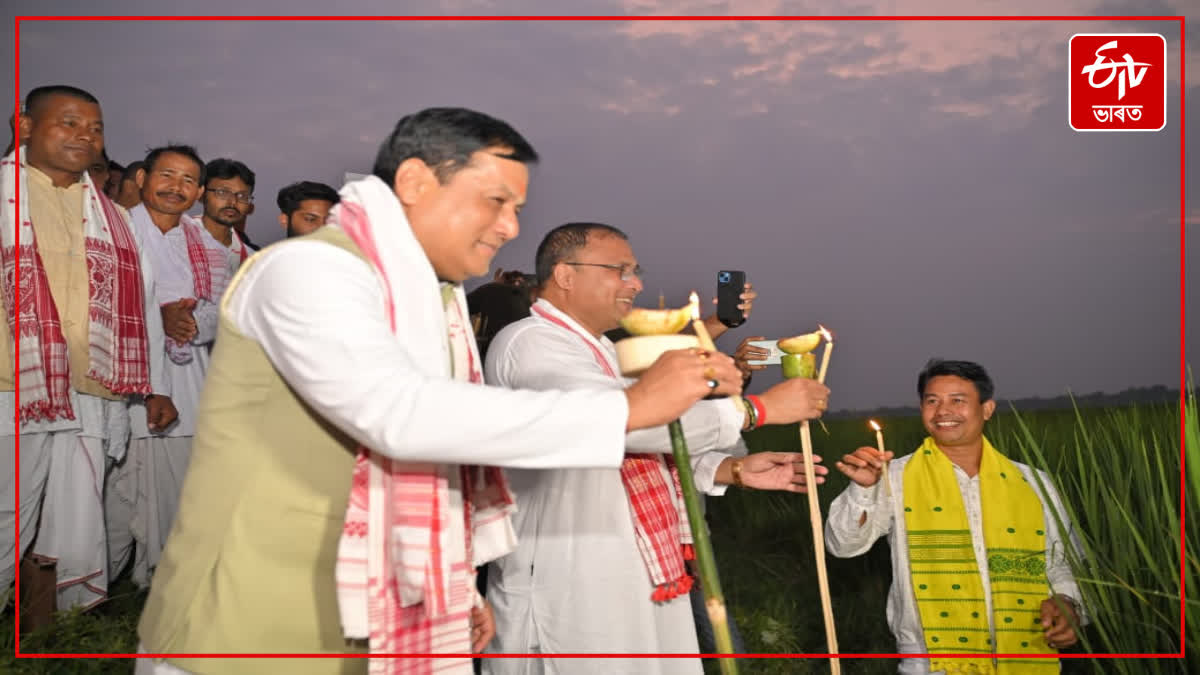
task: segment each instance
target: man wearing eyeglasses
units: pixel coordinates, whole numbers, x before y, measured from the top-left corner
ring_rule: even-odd
[[[228,251],[230,270],[236,270],[252,251],[238,231],[244,228],[246,219],[253,210],[255,175],[244,163],[226,158],[211,160],[206,166],[206,184],[202,200],[204,209],[202,223],[207,232]]]
[[[165,337],[148,344],[150,351],[164,350],[167,356],[165,370],[172,398],[179,413],[177,422],[163,430],[148,427],[144,408],[138,404],[130,408],[131,441],[124,457],[113,455],[117,461],[109,475],[106,499],[106,519],[109,531],[110,570],[121,570],[133,555],[133,581],[142,588],[148,585],[174,518],[196,428],[196,411],[209,362],[209,347],[215,338],[218,315],[218,302],[231,277],[227,247],[215,240],[197,220],[185,214],[205,192],[206,167],[194,148],[184,145],[169,145],[151,150],[136,178],[141,189],[142,203],[130,211],[133,228],[141,238],[156,281],[154,292],[163,320]]]
[[[484,659],[483,672],[493,675],[542,672],[667,674],[702,674],[700,659],[606,659],[554,662],[556,653],[699,653],[688,593],[693,580],[685,571],[691,539],[680,486],[668,459],[672,444],[665,425],[629,433],[624,438],[626,457],[619,469],[511,469],[508,473],[518,507],[513,519],[518,543],[515,551],[489,565],[487,598],[494,608],[497,637],[488,652],[546,654],[543,665],[521,659]],[[616,327],[642,289],[641,269],[624,232],[600,223],[568,223],[549,232],[536,250],[538,298],[529,317],[509,325],[494,338],[486,358],[485,377],[490,384],[538,390],[622,389],[630,383],[621,376],[614,345],[603,333]],[[797,453],[756,453],[740,459],[722,451],[737,445],[742,429],[757,426],[757,411],[764,410],[762,421],[784,424],[821,416],[830,390],[813,380],[799,378],[778,384],[757,398],[753,413],[727,399],[697,402],[682,417],[697,489],[708,494],[722,494],[728,485],[796,492],[806,492]]]

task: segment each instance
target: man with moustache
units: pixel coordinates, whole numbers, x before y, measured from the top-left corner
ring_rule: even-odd
[[[155,298],[161,309],[165,338],[150,348],[167,353],[166,372],[179,414],[178,422],[160,434],[146,425],[142,407],[131,408],[132,439],[125,459],[110,474],[109,512],[111,569],[121,570],[134,551],[132,576],[135,583],[145,588],[157,563],[173,519],[196,428],[196,410],[210,358],[209,345],[216,335],[218,302],[231,276],[227,249],[212,238],[201,225],[185,213],[204,192],[205,166],[192,146],[169,145],[150,150],[136,179],[142,191],[142,203],[131,211],[132,222],[142,238],[156,278]]]
[[[230,269],[235,271],[252,252],[238,232],[240,227],[244,227],[247,217],[253,208],[253,193],[255,185],[255,174],[242,162],[221,157],[207,163],[205,189],[202,197],[204,208],[202,223],[206,231],[218,242],[228,250]]]
[[[57,607],[91,607],[105,598],[109,581],[102,495],[105,459],[123,456],[129,433],[127,399],[135,398],[152,428],[162,429],[177,417],[163,373],[163,353],[150,347],[161,342],[163,334],[149,258],[123,210],[113,205],[86,172],[104,145],[101,108],[92,94],[71,86],[55,85],[36,88],[26,97],[27,113],[21,117],[20,166],[12,154],[0,164],[0,246],[3,258],[3,299],[7,320],[0,323],[0,418],[20,421],[20,507],[14,515],[16,440],[11,423],[0,427],[0,589],[7,588],[14,576],[14,517],[20,515],[20,551],[25,553],[36,536],[34,554],[57,564]],[[15,309],[15,279],[20,282],[21,308]],[[14,358],[19,354],[21,370],[14,373]],[[13,390],[20,383],[20,409]]]
[[[281,212],[278,218],[288,238],[310,234],[325,224],[331,208],[341,200],[338,194],[332,187],[322,183],[309,181],[301,181],[282,188],[277,195],[277,204]]]
[[[1079,588],[1071,572],[1066,547],[1079,548],[1059,494],[1046,474],[999,454],[982,432],[995,410],[994,385],[985,368],[974,362],[931,360],[919,374],[917,383],[922,421],[929,435],[914,453],[891,462],[892,453],[861,446],[835,465],[852,483],[832,502],[826,524],[826,547],[833,556],[848,557],[865,554],[880,536],[888,537],[894,577],[887,603],[887,618],[900,653],[931,654],[932,658],[903,658],[898,671],[906,675],[971,672],[1004,674],[1058,673],[1059,660],[1022,658],[1021,654],[1043,654],[1075,644],[1082,619]],[[972,658],[938,657],[944,653],[977,654]],[[885,470],[889,478],[883,489],[878,486]],[[1065,533],[1058,526],[1059,518],[1068,526]]]

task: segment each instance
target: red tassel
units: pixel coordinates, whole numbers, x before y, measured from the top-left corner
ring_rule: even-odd
[[[690,544],[684,544],[682,548],[683,548],[683,558],[690,561],[695,559],[695,554],[693,546]]]

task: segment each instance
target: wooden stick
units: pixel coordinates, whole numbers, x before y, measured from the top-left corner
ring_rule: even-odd
[[[825,546],[823,534],[823,525],[818,498],[813,456],[813,451],[809,421],[803,421],[800,428],[804,469],[818,578],[826,635],[828,653],[832,655],[839,654],[825,559]],[[840,675],[840,660],[832,656],[830,660],[831,674]]]
[[[690,464],[690,455],[680,421],[676,420],[668,424],[674,458],[680,481],[696,555],[696,565],[705,599],[705,605],[713,630],[717,652],[723,654],[733,654],[732,640],[723,593],[720,584],[706,522],[700,507],[700,494],[696,491]],[[737,660],[732,658],[721,658],[719,662],[722,675],[738,675]]]

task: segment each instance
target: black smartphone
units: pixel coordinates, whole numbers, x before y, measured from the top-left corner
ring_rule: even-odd
[[[740,297],[744,291],[746,275],[743,271],[729,270],[720,270],[717,277],[717,318],[724,325],[732,328],[741,325],[745,320],[743,311],[737,306],[743,302]]]

